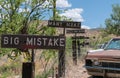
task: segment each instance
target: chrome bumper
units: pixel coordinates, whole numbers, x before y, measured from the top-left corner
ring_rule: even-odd
[[[93,66],[83,66],[87,69],[98,69],[109,70],[120,71],[120,68],[113,68],[105,67]]]
[[[112,68],[106,67],[92,66],[84,66],[87,70],[89,75],[101,76],[105,77],[103,76],[111,77],[115,77],[120,78],[120,73],[116,72],[112,73],[113,72],[106,72],[106,70],[110,71],[108,70],[113,71],[120,71],[120,68]]]

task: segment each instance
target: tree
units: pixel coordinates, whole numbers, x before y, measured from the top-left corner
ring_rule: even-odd
[[[105,32],[109,34],[113,34],[119,36],[120,34],[120,5],[118,4],[114,5],[112,7],[112,12],[111,17],[106,19],[105,22],[106,25]]]
[[[18,33],[21,34],[19,33],[23,34],[27,34],[29,31],[28,32],[28,27],[32,21],[33,22],[35,20],[40,20],[42,18],[42,14],[44,11],[44,9],[40,7],[44,2],[43,0],[1,0],[0,3],[1,11],[0,9],[1,13],[0,16],[1,20],[0,25],[1,23],[1,33],[5,33],[18,34]],[[37,24],[36,26],[38,26]]]
[[[53,29],[49,28],[46,28],[48,27],[41,25],[40,27],[41,20],[45,17],[43,13],[47,11],[47,7],[50,5],[45,5],[45,1],[47,0],[0,0],[0,34],[48,34],[50,35],[55,33]],[[21,54],[21,50],[17,49],[4,49],[0,48],[1,53],[0,55],[7,55],[11,57],[11,52],[14,53],[12,52],[16,53],[14,55],[16,56],[20,54]],[[51,31],[53,32],[45,33],[43,32],[46,31]],[[29,54],[29,52],[26,52],[26,54]]]

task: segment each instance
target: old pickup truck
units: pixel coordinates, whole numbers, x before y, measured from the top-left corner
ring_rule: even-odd
[[[115,38],[114,38],[109,41],[108,42],[104,48],[99,50],[89,51],[88,52],[85,58],[85,67],[89,75],[91,75],[96,78],[101,77],[107,78],[108,77],[116,78],[120,78],[120,37],[118,38],[119,37]]]

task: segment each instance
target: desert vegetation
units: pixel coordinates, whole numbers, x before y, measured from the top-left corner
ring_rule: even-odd
[[[45,6],[41,5],[44,4],[44,0],[29,0],[31,1],[25,0],[1,0],[0,3],[0,7],[3,9],[0,9],[0,35],[5,34],[19,34],[44,35],[49,36],[58,35],[57,31],[60,31],[56,29],[48,27],[47,26],[46,24],[42,24],[44,16],[46,15],[44,13],[51,10],[54,13],[57,13],[49,19],[54,20],[64,20],[70,21],[72,20],[65,17],[60,17],[59,14],[61,11],[55,8],[53,8],[51,9],[51,6],[54,6],[54,0],[49,0],[50,4],[48,5],[43,5]],[[120,32],[119,33],[120,13],[120,6],[118,5],[114,5],[113,8],[113,14],[111,15],[112,17],[105,20],[106,26],[106,28],[99,29],[99,31],[97,30],[89,30],[84,34],[82,34],[90,37],[89,41],[88,39],[89,45],[84,47],[81,47],[81,55],[79,59],[78,58],[78,62],[84,62],[84,57],[88,49],[96,49],[98,44],[101,44],[106,42],[110,39],[115,36],[119,36]],[[9,48],[11,49],[4,48],[0,48],[0,78],[21,78],[22,76],[22,63],[25,62],[30,62],[31,60],[31,50],[27,50],[27,52],[22,51],[19,49]],[[58,73],[58,51],[56,50],[44,50],[40,49],[42,50],[35,50],[35,78],[46,78],[50,77],[55,76],[56,73]],[[72,67],[73,62],[72,61],[72,44],[71,37],[66,34],[66,67],[71,67]],[[94,34],[92,33],[91,35],[91,31],[99,32]],[[69,68],[66,68],[66,74],[69,72],[68,69]],[[24,11],[19,10],[21,9],[21,6],[23,10]],[[31,10],[28,10],[30,6]],[[87,32],[90,35],[86,35]],[[23,6],[24,4],[24,7],[22,7]],[[1,41],[1,37],[0,39]]]

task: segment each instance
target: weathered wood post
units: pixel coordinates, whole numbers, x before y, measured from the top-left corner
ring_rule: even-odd
[[[58,78],[66,76],[65,75],[65,46],[64,49],[59,49],[58,58],[59,58],[58,71]],[[65,34],[61,35],[59,36],[65,36]]]
[[[78,48],[77,46],[78,50],[78,58],[80,58],[81,48],[80,42],[78,38],[77,43]]]
[[[76,49],[76,40],[74,38],[72,41],[72,52],[73,62],[76,66],[77,64],[77,59],[76,52],[77,54]]]

